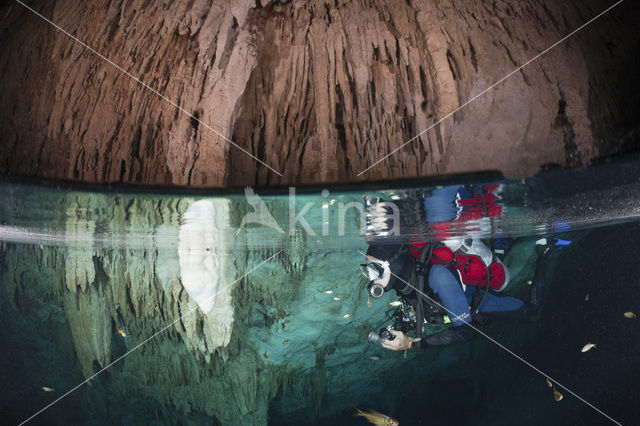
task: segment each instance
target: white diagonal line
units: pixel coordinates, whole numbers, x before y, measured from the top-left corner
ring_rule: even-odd
[[[22,425],[28,422],[38,415],[57,403],[64,398],[91,380],[95,377],[109,368],[113,365],[121,360],[131,353],[135,351],[146,343],[154,338],[178,322],[198,309],[198,304],[195,307],[148,338],[109,364],[81,383],[64,394],[19,424]],[[213,299],[215,297],[220,293],[233,285],[245,277],[282,252],[284,250],[280,250],[269,258],[265,260],[222,289],[212,296]]]
[[[446,119],[450,117],[458,111],[476,100],[487,92],[513,75],[531,63],[587,26],[624,1],[620,0],[564,37],[523,64],[511,72],[506,75],[496,82],[468,100],[464,103],[404,143],[356,175],[359,176],[386,159],[401,149],[408,144],[412,142],[431,129]]]
[[[71,38],[76,42],[96,55],[123,73],[173,106],[209,130],[254,159],[275,173],[282,177],[284,175],[267,164],[250,153],[230,139],[207,124],[203,122],[197,117],[187,111],[176,103],[153,88],[115,63],[68,32],[35,10],[19,0],[14,0],[66,35]]]
[[[562,384],[518,355],[480,330],[469,322],[464,322],[464,324],[468,326],[516,358],[543,376],[550,379],[550,380],[605,417],[617,425],[622,426],[621,423],[615,420],[599,409],[578,395]],[[392,272],[390,271],[391,274],[436,305],[443,309],[454,318],[456,317],[455,313],[451,311],[421,291],[417,289],[406,281]],[[359,250],[356,251],[366,258],[366,255]]]

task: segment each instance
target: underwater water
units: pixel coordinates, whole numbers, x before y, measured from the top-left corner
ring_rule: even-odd
[[[0,182],[0,368],[1,380],[0,417],[4,423],[81,424],[368,424],[362,417],[353,417],[357,408],[377,410],[405,424],[574,424],[639,423],[640,411],[633,399],[639,390],[638,321],[624,313],[640,313],[637,294],[640,289],[640,162],[627,160],[574,171],[546,171],[528,179],[511,180],[489,175],[375,186],[214,192],[95,187],[9,182]],[[456,346],[393,353],[367,341],[367,334],[391,323],[386,314],[397,297],[391,292],[367,306],[367,283],[358,270],[368,245],[475,237],[496,248],[499,241],[510,241],[505,261],[511,272],[510,295],[523,298],[534,272],[536,239],[550,235],[573,242],[550,257],[542,314],[537,322],[520,323],[493,322],[479,328],[495,341],[480,336]],[[549,377],[564,397],[557,402],[545,379]],[[449,203],[436,202],[455,193],[459,194]],[[586,343],[597,344],[592,350],[580,352]],[[447,326],[430,324],[428,332]]]

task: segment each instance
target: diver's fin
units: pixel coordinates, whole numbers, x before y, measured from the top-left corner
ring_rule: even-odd
[[[566,240],[553,237],[555,238],[541,238],[535,242],[537,252],[540,255],[548,256],[553,250],[561,250],[573,242],[570,240]]]
[[[559,249],[561,249],[571,244],[573,242],[569,240],[558,239],[560,238],[555,238],[555,242],[554,245]]]

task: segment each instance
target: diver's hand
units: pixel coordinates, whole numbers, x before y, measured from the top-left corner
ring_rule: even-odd
[[[386,340],[380,343],[384,348],[396,351],[403,350],[411,349],[411,345],[412,341],[407,335],[400,331],[392,330],[388,330],[396,337],[392,340]]]

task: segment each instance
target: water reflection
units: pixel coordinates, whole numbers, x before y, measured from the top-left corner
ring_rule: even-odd
[[[506,179],[462,185],[428,185],[403,188],[323,191],[296,193],[294,188],[278,194],[253,191],[250,200],[243,191],[222,196],[193,195],[177,196],[159,193],[126,193],[86,192],[12,183],[0,183],[0,240],[64,246],[140,249],[166,249],[178,247],[176,238],[188,207],[198,200],[225,200],[229,205],[229,225],[217,232],[224,234],[225,246],[216,246],[217,250],[231,252],[237,249],[259,249],[290,246],[302,242],[295,234],[304,233],[304,247],[311,250],[352,249],[360,247],[362,235],[389,243],[407,242],[417,238],[424,240],[454,238],[471,235],[476,238],[531,235],[582,229],[634,220],[640,216],[640,172],[637,163],[590,168],[588,172],[550,172],[527,179]],[[273,223],[264,224],[249,220],[256,214],[256,197]],[[384,215],[399,216],[400,220],[390,220]],[[366,214],[366,225],[362,227],[362,211]],[[611,169],[624,169],[622,173],[612,174]],[[385,202],[385,209],[375,209]]]

